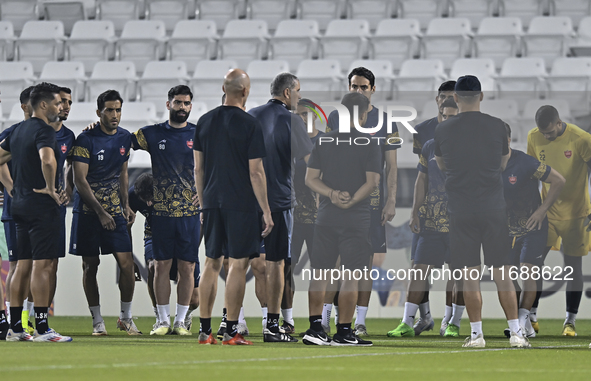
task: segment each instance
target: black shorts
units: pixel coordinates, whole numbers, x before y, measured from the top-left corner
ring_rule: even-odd
[[[127,228],[127,222],[122,215],[112,217],[116,225],[115,230],[110,230],[104,229],[97,215],[95,214],[73,213],[71,233],[70,254],[81,256],[97,256],[100,254],[122,253],[131,252],[131,243]]]
[[[35,215],[22,215],[14,214],[13,218],[16,225],[17,247],[17,256],[18,260],[26,260],[30,259],[37,260],[57,259],[59,255],[59,232],[60,228],[59,219],[61,218],[59,209],[57,208],[41,212]]]
[[[428,265],[438,268],[442,267],[445,262],[449,262],[450,258],[449,233],[425,231],[418,234],[418,239],[414,259],[414,263]]]
[[[419,238],[419,234],[415,233],[412,233],[411,253],[411,257],[410,258],[413,262],[416,254],[416,249],[418,244]]]
[[[314,224],[310,224],[300,223],[295,222],[293,226],[291,245],[290,252],[291,256],[287,259],[286,263],[290,264],[295,266],[299,261],[303,247],[304,242],[305,242],[307,250],[309,256],[313,249]]]
[[[484,262],[486,266],[500,267],[506,265],[510,265],[510,249],[509,242],[507,238],[509,234],[507,222],[507,218],[506,209],[484,212],[482,213],[455,214],[449,213],[450,229],[450,246],[451,256],[450,267],[453,269],[459,269],[465,267],[475,267],[481,265],[481,246],[484,253]]]
[[[152,216],[151,222],[153,253],[154,259],[160,261],[174,259],[174,258],[190,262],[198,262],[199,243],[201,226],[199,214],[192,216],[174,217]]]
[[[7,246],[9,262],[15,262],[18,260],[17,253],[17,246],[16,225],[13,220],[3,222],[4,226],[5,236]]]
[[[61,258],[65,257],[66,253],[66,207],[61,205],[60,210],[60,223],[59,221],[60,227],[59,239],[58,256]]]
[[[542,229],[531,231],[525,235],[517,238],[510,237],[511,257],[511,264],[515,266],[520,266],[521,263],[526,263],[541,267],[543,266],[545,257],[548,237],[548,220],[545,219],[542,226]]]
[[[283,210],[285,211],[271,212],[274,225],[270,234],[264,238],[264,248],[266,256],[265,260],[276,262],[288,259],[290,257],[291,235],[293,222],[291,210]],[[262,212],[259,219],[262,224]]]
[[[381,224],[382,216],[381,210],[370,210],[370,240],[372,247],[373,253],[387,253],[386,238],[386,227]]]
[[[315,225],[313,245],[314,249],[310,256],[310,264],[313,269],[334,269],[337,260],[340,256],[340,265],[349,270],[362,269],[368,265],[372,252],[369,236],[369,228],[349,227],[339,227],[319,225]]]
[[[257,211],[248,212],[224,209],[206,209],[202,211],[203,215],[203,224],[206,253],[207,257],[215,259],[222,257],[226,247],[229,258],[237,259],[248,258],[259,253],[261,238],[259,215]]]

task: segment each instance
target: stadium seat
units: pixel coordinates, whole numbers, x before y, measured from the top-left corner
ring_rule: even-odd
[[[448,78],[444,71],[444,64],[442,60],[434,59],[418,59],[416,60],[408,60],[403,62],[400,72],[394,81],[394,89],[395,99],[409,101],[419,104],[423,104],[429,100],[432,100],[437,95],[432,92],[436,91],[440,84]]]
[[[140,168],[151,169],[152,166],[151,161],[151,156],[149,152],[142,150],[131,150],[129,159],[128,168]]]
[[[482,20],[479,26],[477,33],[474,37],[474,52],[476,57],[481,58],[489,58],[493,59],[497,68],[501,67],[504,60],[510,57],[515,57],[520,51],[521,38],[523,34],[523,30],[520,17],[490,17]]]
[[[160,114],[166,110],[166,102],[168,99],[167,95],[170,88],[180,84],[187,84],[189,79],[185,62],[181,61],[152,61],[147,64],[142,76],[138,81],[138,99],[144,102],[153,102],[156,106],[156,111]]]
[[[137,77],[134,63],[129,61],[117,61],[113,62],[101,61],[96,63],[92,73],[86,84],[86,101],[91,102],[96,101],[97,97],[103,92],[109,89],[113,89],[119,91],[122,97],[126,101],[131,100],[135,100],[136,96],[136,85]]]
[[[450,0],[450,17],[463,18],[467,18],[473,26],[477,26],[484,18],[492,16],[497,10],[497,0]]]
[[[496,72],[494,62],[492,59],[486,58],[473,58],[471,59],[458,59],[453,64],[450,73],[450,78],[454,80],[464,75],[474,75],[480,79],[482,91],[485,92],[485,96],[494,96],[495,88],[495,82]]]
[[[321,55],[322,59],[332,59],[339,60],[343,68],[349,67],[354,60],[361,59],[367,57],[368,43],[368,39],[370,35],[369,23],[365,20],[334,20],[329,23],[325,35],[320,39]]]
[[[217,51],[217,42],[219,38],[215,22],[210,20],[182,20],[177,23],[174,29],[172,36],[167,43],[167,59],[171,60],[184,61],[188,68],[194,68],[199,61],[215,58]]]
[[[45,64],[37,82],[48,82],[67,87],[72,90],[72,100],[75,102],[84,100],[84,88],[86,79],[84,65],[82,62],[71,61],[63,62],[50,61]]]
[[[61,21],[64,25],[64,31],[66,35],[70,35],[73,27],[76,22],[82,20],[86,20],[88,17],[86,10],[89,7],[94,7],[95,1],[93,0],[43,0],[41,4],[45,20],[52,21]]]
[[[534,17],[531,21],[527,34],[523,35],[524,43],[524,52],[526,56],[533,57],[544,57],[547,68],[551,67],[552,63],[555,58],[565,56],[569,46],[573,41],[575,35],[572,27],[572,23],[569,17]]]
[[[503,120],[505,122],[509,124],[512,128],[518,125],[519,115],[519,105],[515,100],[507,99],[491,99],[489,100],[484,100],[480,106],[480,111]],[[512,134],[512,140],[518,141],[524,136],[518,136],[518,134]]]
[[[341,19],[345,14],[345,0],[297,0],[297,18],[307,20],[316,20],[320,30],[324,31],[332,20]]]
[[[219,30],[224,30],[227,24],[230,20],[237,19],[244,13],[245,9],[244,0],[197,0],[196,5],[198,18],[204,20],[214,20]]]
[[[10,110],[9,116],[4,121],[3,129],[5,129],[19,122],[23,121],[24,117],[24,113],[21,107],[20,101],[15,103],[14,103]]]
[[[223,92],[222,90],[223,80],[228,71],[238,67],[237,62],[231,60],[205,61],[199,62],[196,66],[193,76],[190,83],[192,88],[195,100],[205,102],[209,110],[220,105]]]
[[[587,16],[582,19],[579,24],[577,32],[577,38],[572,42],[570,47],[570,51],[573,56],[591,56],[591,16]]]
[[[521,108],[527,100],[539,98],[544,89],[545,78],[547,74],[543,58],[509,58],[504,61],[500,74],[496,79],[497,89],[497,96],[501,99],[513,99],[518,101]]]
[[[471,40],[472,34],[470,22],[467,18],[437,18],[430,21],[426,33],[422,39],[422,54],[424,59],[441,59],[444,63],[446,69],[449,69],[455,59],[467,56],[471,51]]]
[[[19,102],[20,93],[25,88],[33,84],[34,78],[34,73],[32,63],[24,61],[20,61],[18,62],[0,62],[0,93],[1,100],[4,105],[4,112],[8,112],[12,109],[13,104]]]
[[[266,58],[268,55],[268,44],[269,36],[266,22],[261,20],[231,20],[227,25],[223,35],[218,44],[219,58],[226,60],[235,60],[240,68],[246,68],[249,62],[253,60]]]
[[[20,34],[26,22],[38,19],[39,17],[38,0],[0,0],[0,13],[2,21],[10,21],[13,25],[15,33]]]
[[[536,112],[541,106],[548,105],[554,106],[557,110],[562,121],[567,122],[573,122],[570,107],[568,101],[561,99],[534,99],[526,102],[523,112],[520,116],[518,122],[525,140],[527,137],[527,133],[532,129],[536,127],[535,116]]]
[[[392,85],[394,77],[392,63],[387,60],[359,60],[352,62],[349,68],[349,73],[355,68],[360,67],[364,67],[370,70],[374,74],[376,91],[372,96],[372,103],[376,104],[378,102],[390,99],[392,95]],[[348,78],[345,78],[345,82],[348,88]]]
[[[447,10],[447,0],[398,0],[398,11],[397,9],[398,18],[409,19],[416,19],[419,21],[421,29],[426,29],[430,21],[433,19],[441,17]]]
[[[145,126],[153,124],[159,121],[157,114],[157,108],[153,102],[129,102],[123,104],[120,125],[132,133]],[[168,119],[168,115],[166,115],[166,119]]]
[[[126,23],[120,38],[116,43],[117,55],[119,60],[135,62],[137,72],[142,72],[149,61],[158,60],[163,57],[166,38],[166,32],[164,22],[157,20],[133,20]]]
[[[109,20],[113,22],[117,34],[121,33],[126,23],[130,20],[135,20],[139,19],[141,11],[141,6],[142,4],[140,0],[132,0],[128,1],[122,0],[97,0],[96,15],[96,20]]]
[[[394,70],[399,70],[404,60],[411,59],[418,54],[419,43],[421,35],[419,21],[412,19],[387,19],[379,22],[374,36],[370,38],[371,46],[371,52],[370,57],[377,60],[391,60]]]
[[[16,59],[20,61],[27,61],[31,62],[35,73],[39,73],[42,69],[45,62],[58,60],[63,58],[63,45],[65,38],[63,25],[61,21],[29,21],[24,26],[20,37],[16,42]]]
[[[66,57],[70,60],[83,62],[88,74],[91,72],[95,64],[100,61],[105,61],[113,58],[115,51],[115,43],[116,39],[114,26],[112,22],[107,20],[101,21],[94,21],[78,21],[74,26],[70,38],[65,42],[66,46]]]
[[[573,58],[559,58],[554,61],[550,74],[546,80],[547,84],[549,98],[568,100],[573,116],[581,116],[589,114],[590,109],[591,91],[591,57],[575,57]]]
[[[312,58],[316,55],[319,37],[319,30],[318,23],[314,20],[282,20],[278,25],[275,34],[271,39],[269,43],[270,47],[270,58],[277,60],[286,60],[289,64],[290,68],[295,69],[303,60]]]
[[[96,97],[94,101],[88,102],[80,102],[73,104],[66,123],[67,127],[73,131],[77,137],[83,130],[87,126],[92,123],[97,122],[99,118],[98,118],[96,114],[97,106]],[[124,102],[125,106],[128,104]]]
[[[0,58],[5,61],[13,58],[14,54],[14,43],[15,39],[13,26],[10,21],[0,21]]]
[[[530,22],[534,17],[543,15],[544,13],[548,11],[547,6],[547,0],[499,0],[499,15],[506,17],[518,17],[521,19],[522,23],[525,28],[529,27]]]
[[[301,89],[302,94],[308,94],[305,96],[314,99],[322,98],[327,99],[338,99],[340,95],[340,91],[344,90],[343,81],[340,64],[339,60],[304,60],[299,64],[296,74],[300,81]]]
[[[153,20],[159,20],[164,21],[167,32],[172,32],[177,22],[188,19],[192,12],[194,17],[195,11],[195,4],[194,0],[145,0],[146,15],[146,19]]]
[[[201,116],[208,112],[207,104],[204,102],[197,101],[193,101],[192,104],[192,108],[188,121],[191,123],[196,124]]]
[[[561,16],[570,17],[572,21],[573,25],[579,25],[580,21],[585,17],[591,15],[591,3],[587,0],[549,0],[551,9],[550,13],[555,16]]]
[[[396,0],[347,0],[347,18],[352,19],[359,19],[368,20],[371,30],[375,30],[380,22],[385,19],[391,19],[396,14]]]
[[[250,78],[251,86],[249,99],[255,99],[264,102],[271,98],[270,89],[270,83],[275,77],[277,75],[283,72],[289,72],[289,67],[287,61],[279,60],[254,60],[256,61],[251,61],[246,70]]]
[[[247,18],[266,21],[269,29],[274,31],[280,21],[292,18],[295,14],[295,1],[289,0],[247,0]]]

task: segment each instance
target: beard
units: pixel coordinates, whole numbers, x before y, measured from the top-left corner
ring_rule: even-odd
[[[177,123],[182,123],[186,122],[191,112],[183,111],[185,114],[184,116],[179,115],[179,114],[181,111],[170,110],[170,114],[169,116],[171,121]]]

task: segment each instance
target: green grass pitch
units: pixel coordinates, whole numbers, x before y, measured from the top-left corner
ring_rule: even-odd
[[[84,379],[127,380],[207,379],[228,380],[306,380],[310,379],[337,380],[404,380],[410,378],[425,380],[522,380],[529,378],[536,380],[588,380],[591,373],[591,320],[577,320],[578,338],[560,337],[562,320],[540,320],[540,336],[531,340],[533,349],[510,349],[508,340],[502,334],[507,322],[500,320],[485,320],[483,325],[487,344],[486,349],[465,349],[461,347],[464,339],[469,333],[469,322],[464,318],[460,339],[440,338],[438,330],[440,320],[436,320],[435,330],[414,338],[390,339],[385,334],[399,323],[396,319],[368,319],[367,327],[375,346],[362,348],[306,346],[300,342],[293,344],[263,344],[260,318],[248,318],[248,324],[254,346],[244,347],[198,345],[196,334],[189,337],[166,336],[156,337],[148,335],[153,322],[153,318],[138,318],[135,324],[146,334],[141,337],[129,337],[115,328],[116,318],[105,318],[109,335],[105,337],[91,337],[91,317],[78,318],[52,317],[49,323],[60,333],[73,336],[73,343],[18,343],[0,342],[0,376],[2,380],[51,380]],[[298,333],[308,327],[307,319],[295,319]],[[199,326],[197,317],[193,331]],[[217,328],[218,320],[211,323]]]

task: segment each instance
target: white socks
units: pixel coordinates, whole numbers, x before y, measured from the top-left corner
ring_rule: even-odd
[[[322,318],[322,322],[321,324],[326,327],[330,326],[330,318],[332,311],[333,305],[331,304],[323,304]]]
[[[453,324],[460,328],[461,320],[462,316],[465,309],[465,306],[458,305],[456,304],[452,304],[452,317],[449,324]]]
[[[28,301],[28,297],[26,300],[26,304],[27,308],[25,309],[29,312],[29,316],[33,316],[34,319],[34,302],[32,302]]]
[[[131,310],[132,302],[125,302],[121,301],[120,303],[121,309],[120,315],[120,319],[131,319],[132,317]]]
[[[339,307],[338,306],[334,306],[335,312],[334,318],[334,322],[335,326],[338,324],[339,324],[338,314],[339,310]]]
[[[478,335],[483,335],[482,328],[482,321],[478,321],[480,322],[472,322],[470,323],[471,327],[471,337],[473,340],[477,338]]]
[[[239,313],[239,317],[238,321],[239,323],[243,323],[246,324],[245,318],[244,315],[244,309],[242,306]]]
[[[185,318],[188,311],[189,307],[188,305],[181,305],[177,303],[176,308],[176,312],[175,317],[174,324],[176,324],[180,322],[184,323]]]
[[[289,324],[294,325],[293,314],[293,308],[288,308],[290,309],[281,309],[281,313],[283,317],[284,322],[286,322]]]
[[[155,315],[157,322],[158,320],[158,311],[157,307],[153,307],[154,317]]]
[[[96,306],[91,306],[89,307],[93,321],[93,326],[103,321],[100,310],[100,305]]]
[[[519,324],[521,327],[526,327],[529,320],[529,317],[530,311],[524,308],[519,308],[518,312],[518,316]]]
[[[537,312],[538,308],[536,307],[532,307],[530,310],[530,312],[529,317],[532,322],[537,322]]]
[[[368,307],[360,306],[356,306],[357,312],[355,323],[355,326],[360,325],[366,325],[366,321],[365,323],[367,313],[368,311]]]
[[[430,311],[429,302],[426,302],[419,305],[420,316],[422,319],[423,320],[427,321],[432,320],[432,317]]]
[[[169,325],[170,327],[170,305],[168,304],[166,305],[157,305],[159,323],[165,323]]]
[[[262,313],[262,322],[263,330],[266,328],[267,324],[268,307],[261,307]]]
[[[402,322],[410,326],[411,327],[413,326],[416,313],[419,308],[419,305],[412,303],[407,302],[405,303],[404,316]]]
[[[521,328],[519,323],[519,319],[513,319],[507,321],[509,326],[510,331],[515,333],[517,336],[521,337],[523,336],[523,332]]]
[[[11,323],[10,308],[10,302],[6,301],[8,302],[5,302],[6,308],[5,312],[6,314],[7,320],[9,324]]]
[[[452,306],[447,306],[446,304],[445,309],[445,313],[442,321],[442,325],[444,325],[447,323],[449,323],[452,317],[452,310],[453,312]]]
[[[568,312],[566,314],[566,318],[564,324],[565,324],[569,323],[574,325],[575,323],[577,314],[576,313],[572,313]]]

